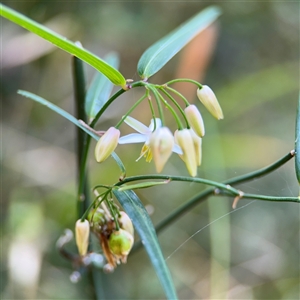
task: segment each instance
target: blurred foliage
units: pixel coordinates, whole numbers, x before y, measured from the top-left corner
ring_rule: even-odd
[[[88,278],[75,285],[70,282],[71,266],[56,252],[55,243],[66,227],[73,229],[76,218],[75,205],[76,186],[74,126],[50,111],[16,94],[17,89],[25,89],[46,98],[73,114],[73,97],[70,55],[52,48],[42,51],[47,42],[34,38],[20,28],[2,18],[1,104],[2,112],[1,124],[3,133],[1,164],[3,174],[1,191],[2,201],[1,220],[2,224],[1,295],[2,299],[92,299],[94,295]],[[203,142],[203,165],[199,170],[199,176],[219,181],[267,165],[294,148],[294,132],[299,83],[299,5],[295,2],[224,2],[210,1],[221,6],[223,14],[218,23],[218,38],[211,62],[202,81],[213,88],[224,110],[225,120],[217,124],[199,105],[206,124],[206,136]],[[181,299],[223,298],[238,299],[299,299],[299,206],[294,203],[275,203],[255,201],[245,208],[225,216],[230,211],[231,199],[213,197],[187,214],[162,233],[159,238],[166,257],[173,253],[167,261]],[[120,71],[128,78],[137,78],[136,66],[140,56],[148,46],[207,5],[200,2],[108,1],[94,2],[3,1],[9,6],[27,15],[38,22],[58,25],[56,31],[66,34],[72,41],[80,40],[85,47],[101,57],[112,50],[119,52],[121,59]],[[113,274],[101,277],[106,299],[161,299],[163,294],[146,254],[142,250],[130,255],[127,265],[120,266]],[[178,206],[204,187],[194,184],[172,183],[138,192],[144,204],[155,208],[152,217],[155,224]],[[240,186],[242,190],[266,195],[289,196],[298,195],[298,185],[294,173],[294,164],[291,162],[269,176]],[[129,175],[154,173],[154,166],[143,161],[135,162],[140,150],[135,146],[119,146],[117,152],[125,162]],[[115,182],[119,170],[111,159],[98,166],[90,155],[91,184]],[[125,94],[110,110],[98,128],[103,129],[115,124],[126,108],[140,96],[138,89]],[[185,55],[183,50],[150,81],[161,83],[174,78]],[[187,175],[183,162],[173,155],[164,173]],[[94,70],[87,66],[86,70],[88,81],[93,76]],[[183,243],[198,230],[202,230],[187,242]],[[142,108],[136,114],[141,118],[144,113]],[[240,200],[239,207],[251,202]],[[208,226],[215,219],[223,216],[220,220]]]

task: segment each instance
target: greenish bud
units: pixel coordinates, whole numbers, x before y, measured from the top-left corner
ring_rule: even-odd
[[[108,244],[110,250],[114,255],[123,257],[128,255],[133,245],[134,241],[133,236],[128,232],[125,230],[121,229],[118,231],[113,232],[110,236]]]

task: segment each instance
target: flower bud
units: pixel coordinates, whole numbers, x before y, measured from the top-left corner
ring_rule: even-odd
[[[134,236],[134,230],[132,222],[128,215],[123,211],[120,211],[120,215],[121,215],[118,220],[120,227],[129,233],[133,236]]]
[[[201,138],[192,130],[190,130],[194,146],[195,151],[196,159],[197,166],[200,166],[202,161],[202,138]]]
[[[202,117],[199,111],[195,105],[188,105],[190,106],[186,107],[184,111],[188,121],[190,125],[194,131],[199,137],[203,137],[205,133],[204,125]]]
[[[126,230],[120,229],[119,231],[115,231],[110,235],[108,243],[110,251],[115,255],[118,256],[127,256],[129,253],[133,245],[134,239],[132,235],[128,232]]]
[[[171,155],[174,144],[174,138],[170,130],[166,127],[161,127],[156,130],[151,134],[150,139],[150,147],[153,155],[153,159],[156,167],[157,172],[160,173],[162,170],[167,161]]]
[[[86,254],[87,252],[89,242],[89,238],[90,226],[88,220],[84,220],[83,223],[80,218],[79,220],[77,220],[75,227],[75,233],[76,243],[78,250],[79,254],[82,256]]]
[[[191,130],[187,129],[182,129],[184,130],[177,130],[175,133],[175,140],[177,143],[181,148],[183,152],[182,158],[185,163],[189,173],[194,178],[197,174],[197,165],[195,149],[193,139],[191,134]]]
[[[105,223],[106,222],[105,215],[104,211],[100,208],[99,207],[95,209],[93,209],[91,210],[88,215],[88,219],[90,223],[91,230],[95,232],[96,230],[96,232],[101,230],[101,228]]]
[[[114,127],[110,127],[105,133],[98,141],[95,148],[95,155],[97,162],[102,162],[108,158],[115,149],[118,144],[118,142],[120,135],[120,131]]]
[[[203,85],[201,89],[199,87],[197,90],[197,96],[199,99],[211,114],[218,120],[223,119],[223,113],[218,101],[214,93],[211,89],[211,88],[205,85]]]

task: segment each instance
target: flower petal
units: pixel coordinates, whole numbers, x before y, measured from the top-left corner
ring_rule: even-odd
[[[183,153],[183,152],[179,145],[175,144],[174,145],[172,151],[173,152],[177,154],[182,155]]]
[[[126,135],[119,138],[119,144],[123,144],[138,143],[147,142],[145,141],[149,138],[146,135],[137,133],[131,133],[133,134]]]
[[[154,129],[154,123],[155,125],[156,123],[156,126],[155,130],[156,130],[161,127],[162,127],[162,123],[160,118],[155,118],[155,123],[154,122],[154,119],[151,119],[151,122],[148,129],[151,133]]]
[[[125,123],[138,132],[142,134],[146,134],[150,133],[149,128],[142,123],[135,119],[129,116],[127,116],[124,121],[125,121]]]

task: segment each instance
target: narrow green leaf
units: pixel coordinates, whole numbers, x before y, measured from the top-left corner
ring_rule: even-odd
[[[168,181],[159,181],[154,182],[144,182],[135,184],[127,185],[123,185],[117,189],[120,191],[131,190],[138,189],[142,189],[152,187],[154,186],[167,184],[170,182]]]
[[[296,120],[295,140],[295,165],[296,175],[299,183],[300,185],[300,93],[299,95],[298,106]]]
[[[79,58],[96,69],[102,73],[114,84],[126,89],[126,81],[122,74],[103,60],[97,56],[92,53],[51,30],[48,28],[15,11],[0,3],[0,15],[9,20],[32,32],[55,45],[65,51]]]
[[[78,120],[73,116],[64,110],[55,105],[47,100],[39,96],[29,92],[22,90],[18,90],[18,94],[31,99],[49,108],[60,115],[67,119],[77,126],[79,127],[97,141],[99,140],[99,136],[97,135],[91,131],[86,127]],[[118,156],[114,151],[111,155],[118,165],[121,171],[122,175],[126,174],[125,166],[124,166],[122,162]]]
[[[202,11],[198,14],[180,26],[158,41],[146,50],[141,57],[138,63],[137,69],[139,74],[143,79],[147,79],[153,75],[157,72],[175,55],[189,42],[200,32],[210,25],[214,21],[216,20],[221,13],[221,9],[215,6],[210,6]]]
[[[113,87],[112,83],[101,73],[97,72],[96,73],[87,92],[86,96],[85,105],[85,110],[88,118],[93,119],[107,101],[111,93]],[[117,69],[119,65],[119,56],[115,53],[109,53],[104,59],[108,64]]]
[[[152,264],[163,287],[167,298],[173,300],[177,299],[176,293],[170,273],[163,256],[159,244],[156,233],[151,220],[146,210],[140,200],[134,192],[130,190],[126,191],[113,190],[114,194],[124,209],[131,219],[135,228],[138,233],[145,248],[148,254]]]

